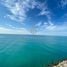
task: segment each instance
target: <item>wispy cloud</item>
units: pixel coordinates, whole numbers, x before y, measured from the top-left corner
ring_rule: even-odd
[[[12,28],[2,27],[1,25],[0,30],[0,34],[31,34],[27,29],[23,28],[18,28],[10,29]]]
[[[66,7],[67,3],[67,0],[62,0],[60,1],[61,5],[62,8]]]
[[[41,26],[42,22],[38,22],[40,23],[35,24],[35,27],[37,27]]]
[[[36,0],[16,0],[18,1],[14,0],[1,0],[1,3],[6,7],[7,7],[11,14],[9,14],[5,17],[11,18],[9,19],[17,21],[22,22],[26,19],[27,19],[28,15],[27,14],[30,9],[32,9],[36,8],[41,10],[40,15],[47,15],[45,16],[49,17],[49,11],[47,10],[47,6],[44,5],[47,3],[42,3]]]
[[[35,33],[38,35],[60,35],[58,36],[62,35],[66,35],[67,37],[67,31],[66,33],[67,29],[67,23],[65,23],[62,25],[56,25],[51,22],[50,23],[46,22],[44,22],[44,24],[39,26],[39,27],[36,28],[37,32]]]
[[[10,24],[6,24],[5,27],[13,29],[16,29],[16,27]],[[3,26],[2,25],[2,27],[3,27]]]
[[[18,0],[19,1],[11,0],[4,0],[6,1],[2,0],[2,4],[6,6],[11,13],[12,14],[8,14],[7,17],[8,17],[12,20],[22,21],[22,23],[27,16],[26,14],[29,9],[29,4],[30,0],[20,0],[22,1]]]
[[[27,3],[28,3],[28,1],[24,1],[22,2],[19,0],[17,2],[14,0],[4,0],[6,1],[2,0],[2,4],[6,6],[11,13],[11,14],[6,15],[11,19],[13,20],[24,21],[25,17],[26,18],[27,7],[28,6],[24,4]],[[24,3],[24,2],[25,2],[26,3]]]
[[[48,7],[46,0],[44,4],[43,2],[41,5],[41,12],[38,14],[41,16],[45,15],[47,18],[49,23],[50,19],[51,21],[51,16],[52,14]]]
[[[60,34],[64,34],[62,33],[66,34],[67,32],[66,33],[67,29],[67,25],[66,27],[67,24],[63,25],[65,24],[61,25],[56,25],[51,21],[52,19],[52,14],[49,8],[48,7],[47,3],[45,2],[43,3],[37,0],[2,0],[0,1],[6,8],[7,6],[8,11],[9,11],[7,15],[3,17],[7,18],[11,18],[9,19],[19,22],[24,22],[24,20],[28,19],[28,13],[30,10],[35,8],[40,10],[40,13],[36,16],[46,16],[48,20],[46,21],[48,22],[42,22],[40,21],[39,23],[35,24],[35,25],[32,31],[34,32],[35,30],[35,34],[43,34],[43,35],[47,34],[51,35],[56,34],[54,35],[58,34],[56,35]],[[11,25],[9,25],[7,26],[11,28],[1,27],[0,28],[0,32],[3,33],[9,33],[16,34],[14,33],[21,34],[31,34],[29,30],[28,32],[28,29],[21,27],[23,28],[17,28]],[[62,8],[63,7],[64,8],[67,4],[67,0],[60,0]],[[67,19],[67,14],[63,17],[66,17]]]

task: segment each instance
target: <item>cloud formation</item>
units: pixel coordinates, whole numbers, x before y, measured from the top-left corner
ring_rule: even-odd
[[[23,28],[16,28],[10,29],[12,28],[2,27],[1,25],[0,30],[0,34],[31,34],[27,29]]]
[[[2,0],[2,4],[6,6],[11,13],[12,14],[9,14],[6,16],[13,20],[23,21],[26,17],[26,13],[28,10],[28,9],[27,5],[29,1],[27,0],[24,1],[24,0],[22,2],[19,0],[16,2],[16,0],[4,0],[6,1]]]
[[[62,8],[66,7],[67,3],[67,0],[61,0],[61,6]]]
[[[63,9],[64,8],[67,6],[67,0],[64,0],[56,1],[56,4],[57,5],[52,4],[55,2],[53,0],[52,3],[50,1],[50,0],[49,1],[50,3],[49,3],[45,0],[46,1],[42,2],[38,0],[1,0],[0,3],[7,8],[8,12],[7,10],[7,15],[3,17],[6,18],[8,22],[8,24],[9,24],[9,21],[12,25],[7,25],[9,27],[7,28],[1,27],[0,30],[2,30],[6,32],[7,31],[12,31],[16,30],[17,33],[19,33],[17,31],[21,31],[19,32],[23,34],[25,30],[25,33],[30,33],[31,32],[33,35],[33,33],[36,34],[45,34],[43,35],[48,34],[60,34],[58,33],[62,34],[62,32],[67,33],[64,31],[67,31],[67,29],[66,25],[63,24],[64,22],[60,22],[60,24],[60,25],[57,24],[59,21],[57,23],[55,22],[55,25],[54,22],[55,21],[60,20],[58,19],[62,18],[64,21],[64,17],[66,21],[67,17],[67,14],[65,10],[60,8],[57,6],[58,4],[57,3],[61,2],[60,3],[60,5]],[[16,20],[16,22],[21,22],[23,24],[24,21],[26,25],[25,26],[24,28],[23,25],[22,26],[21,24],[22,28],[23,29],[17,28],[16,27],[12,26],[13,24],[11,22],[13,22],[11,20],[14,20],[14,23]],[[31,31],[28,30],[29,29],[26,29],[28,26]],[[17,23],[17,26],[18,28],[18,25],[20,23]],[[10,20],[8,21],[8,18]],[[34,28],[32,28],[33,25]],[[61,9],[61,13],[60,11]],[[53,5],[55,6],[52,6]],[[30,18],[31,17],[33,18]],[[62,23],[62,26],[61,24]],[[13,25],[15,25],[16,26],[15,24]],[[13,29],[15,30],[12,30]]]
[[[11,14],[9,14],[5,17],[11,18],[9,19],[17,21],[22,22],[26,19],[27,19],[28,15],[27,14],[30,9],[32,9],[36,8],[41,10],[40,14],[38,15],[43,15],[50,16],[48,15],[49,13],[49,12],[46,5],[45,4],[47,3],[42,3],[36,0],[1,0],[1,3],[6,7],[7,7]]]
[[[67,35],[67,24],[65,23],[62,25],[56,25],[51,22],[50,23],[44,22],[43,26],[42,24],[38,25],[37,23],[38,26],[36,28],[37,32],[35,33],[38,35],[60,35],[58,36],[63,35],[63,36]]]

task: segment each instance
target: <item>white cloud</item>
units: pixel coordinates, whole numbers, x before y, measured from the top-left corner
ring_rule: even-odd
[[[39,35],[57,35],[61,36],[59,35],[65,36],[66,35],[67,37],[67,31],[66,33],[67,29],[67,24],[65,23],[62,25],[56,25],[51,22],[52,23],[46,23],[45,21],[45,23],[37,28],[35,29],[37,30],[36,34]]]
[[[49,23],[49,25],[53,26],[54,25],[51,21],[47,22]]]
[[[24,21],[24,20],[27,16],[26,16],[26,12],[27,12],[27,5],[25,3],[28,3],[27,0],[24,1],[21,1],[19,0],[16,3],[15,0],[6,0],[4,1],[4,0],[2,2],[8,9],[11,12],[11,15],[9,13],[7,16],[12,20]],[[25,2],[25,3],[24,2]]]
[[[7,15],[3,17],[8,18],[10,19],[13,20],[20,22],[23,22],[25,19],[25,17],[18,16],[20,17],[13,15]]]
[[[16,27],[10,24],[6,24],[6,27],[13,29],[16,29]],[[3,27],[3,26],[2,25],[2,27]]]
[[[38,14],[41,16],[46,16],[47,18],[48,23],[50,23],[52,18],[51,19],[52,13],[49,9],[47,4],[45,0],[45,3],[40,4],[41,6],[40,5],[41,9],[41,12]]]
[[[31,9],[32,9],[36,8],[41,10],[41,11],[40,15],[44,15],[44,14],[48,17],[49,17],[48,13],[49,15],[49,12],[46,5],[45,4],[47,3],[42,3],[36,0],[16,0],[18,1],[14,0],[1,0],[2,4],[6,6],[5,7],[9,8],[7,9],[12,13],[10,14],[9,14],[6,16],[12,20],[19,21],[23,22],[26,18],[27,20],[28,15],[27,17],[27,12]]]
[[[61,7],[64,8],[67,4],[67,0],[61,0]]]
[[[39,15],[49,15],[50,13],[49,9],[48,9],[47,5],[43,7],[42,6],[41,13],[40,11]]]
[[[12,29],[4,27],[0,27],[0,34],[32,34],[24,28],[16,28]]]
[[[33,35],[34,33],[35,35],[59,35],[60,36],[61,35],[61,36],[67,36],[67,32],[66,31],[67,31],[67,24],[66,23],[62,25],[56,25],[52,23],[50,24],[50,23],[44,22],[44,24],[43,25],[41,24],[41,25],[38,25],[38,27],[34,28],[30,31],[30,30],[27,29],[26,28],[17,28],[12,26],[12,25],[8,25],[11,28],[0,26],[0,34],[29,34],[29,35]],[[31,31],[33,31],[31,32]]]
[[[14,1],[16,0],[4,0],[6,1],[3,0],[2,2],[8,9],[11,13],[11,16],[10,14],[6,15],[12,20],[24,21],[24,20],[26,17],[26,11],[28,10],[24,10],[27,8],[26,7],[23,3],[23,1],[21,4],[20,0],[17,2]]]
[[[37,27],[41,26],[42,22],[40,22],[35,25]]]

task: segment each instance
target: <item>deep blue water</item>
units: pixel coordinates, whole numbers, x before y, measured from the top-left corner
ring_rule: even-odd
[[[33,35],[35,36],[29,35],[0,35],[0,67],[51,67],[52,64],[55,64],[60,61],[67,59],[67,37],[63,36],[37,36]]]

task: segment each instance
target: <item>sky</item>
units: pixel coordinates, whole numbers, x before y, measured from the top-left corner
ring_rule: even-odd
[[[28,34],[26,35],[30,34],[34,35],[32,34],[39,35],[56,35],[67,36],[67,0],[0,0],[0,34]]]

